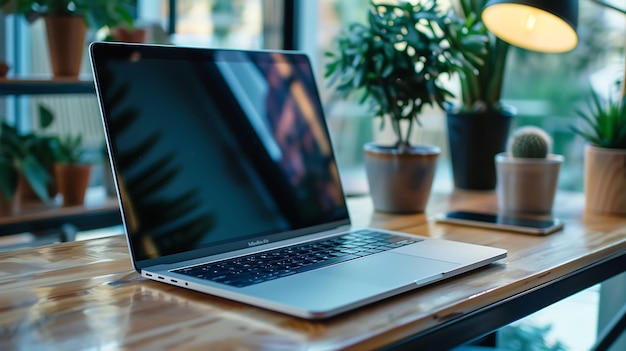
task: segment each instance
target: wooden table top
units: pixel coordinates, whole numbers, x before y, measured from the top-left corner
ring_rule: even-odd
[[[377,348],[424,331],[460,316],[537,287],[626,250],[626,218],[595,215],[584,212],[582,194],[558,193],[554,213],[565,222],[565,230],[545,237],[435,223],[431,217],[441,211],[452,209],[495,210],[495,197],[493,193],[456,192],[448,195],[433,194],[426,215],[392,215],[373,212],[368,198],[349,199],[349,204],[354,224],[399,230],[430,236],[504,248],[509,251],[508,257],[495,264],[322,321],[309,321],[144,279],[132,270],[125,239],[121,236],[78,242],[71,242],[24,250],[0,253],[0,349],[31,348],[61,349],[65,350],[90,348],[240,350],[351,349],[357,350]]]

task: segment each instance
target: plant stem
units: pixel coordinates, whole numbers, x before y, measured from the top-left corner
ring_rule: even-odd
[[[409,139],[412,132],[413,122],[414,124],[414,118],[416,117],[411,117],[409,120],[409,125],[407,129],[407,132],[405,138],[405,143],[408,145],[410,145]]]
[[[397,137],[398,143],[401,144],[403,143],[403,138],[401,130],[400,121],[399,119],[395,118],[391,118],[392,127]]]
[[[498,79],[491,79],[487,89],[486,104],[487,102],[489,109],[495,104],[500,101],[502,87],[502,83],[505,71],[505,65],[509,48],[509,44],[498,38],[495,38],[496,42],[494,52],[489,54],[494,55],[498,59],[493,59],[490,63],[494,65],[493,69],[491,73],[494,76]]]

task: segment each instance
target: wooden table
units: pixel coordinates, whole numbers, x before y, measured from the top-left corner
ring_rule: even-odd
[[[0,350],[41,348],[69,350],[87,348],[240,350],[351,349],[356,350],[406,346],[410,349],[445,349],[482,335],[626,269],[626,218],[594,215],[583,212],[582,194],[557,194],[555,214],[565,222],[565,230],[545,237],[433,223],[432,215],[447,209],[495,210],[495,199],[492,193],[456,192],[448,195],[433,195],[426,214],[400,216],[373,212],[368,198],[350,199],[350,209],[355,223],[504,248],[509,250],[509,256],[496,264],[323,321],[308,321],[144,279],[132,270],[125,240],[122,236],[78,242],[70,242],[32,249],[0,253]]]

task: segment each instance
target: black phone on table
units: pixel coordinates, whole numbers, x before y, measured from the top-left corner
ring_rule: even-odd
[[[483,213],[468,211],[452,211],[439,214],[435,217],[436,221],[440,222],[458,224],[485,228],[505,230],[519,232],[528,234],[545,235],[555,232],[563,228],[563,224],[558,218],[545,219],[531,218],[487,213]]]

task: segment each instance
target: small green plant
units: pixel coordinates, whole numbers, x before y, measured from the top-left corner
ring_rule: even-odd
[[[409,138],[415,123],[420,124],[418,117],[426,105],[436,105],[445,108],[453,94],[445,89],[439,78],[452,74],[460,53],[451,49],[446,37],[447,13],[439,9],[437,2],[430,0],[421,0],[414,4],[407,2],[396,5],[371,3],[367,24],[354,23],[336,39],[336,50],[325,54],[331,60],[327,63],[325,77],[329,78],[328,85],[336,85],[336,90],[345,97],[356,91],[363,92],[361,103],[368,101],[373,105],[374,116],[381,119],[381,129],[384,128],[386,117],[390,121],[396,140],[395,147],[399,149],[409,146]],[[403,130],[402,122],[408,122]]]
[[[58,141],[56,137],[31,133],[23,133],[3,119],[0,123],[0,191],[6,199],[10,199],[17,190],[19,175],[22,174],[37,196],[45,202],[49,199],[47,187],[52,181],[52,168],[55,161],[54,150]],[[43,131],[50,126],[54,119],[52,112],[43,105],[38,105],[39,126]]]
[[[54,162],[70,164],[78,164],[86,162],[84,159],[85,149],[82,142],[82,135],[73,136],[69,135],[64,137],[48,137],[54,140],[49,144],[52,150],[52,154],[54,158]],[[49,126],[55,118],[53,112],[48,108],[43,105],[38,105],[39,114],[42,125]]]
[[[619,99],[609,99],[604,104],[596,92],[592,92],[592,99],[589,105],[589,111],[577,110],[578,115],[582,117],[588,128],[581,128],[577,126],[572,126],[572,130],[576,133],[580,135],[589,142],[599,147],[621,149],[626,149],[626,95]]]
[[[88,26],[96,31],[105,26],[111,28],[118,25],[124,25],[130,28],[133,26],[133,18],[131,12],[134,0],[0,0],[0,6],[2,11],[6,14],[13,13],[22,14],[31,23],[40,17],[46,15],[60,15],[58,14],[83,16]]]
[[[58,163],[73,164],[78,164],[85,163],[84,157],[85,151],[82,142],[82,136],[80,135],[72,136],[68,136],[60,138],[55,151],[56,159]]]
[[[498,111],[502,110],[501,96],[507,55],[510,45],[498,38],[492,33],[488,31],[481,19],[481,13],[488,0],[460,0],[453,3],[453,11],[455,16],[450,16],[451,20],[447,27],[447,38],[452,48],[461,52],[460,65],[456,65],[456,71],[459,75],[461,86],[461,103],[460,110],[477,112]]]
[[[552,139],[545,131],[540,128],[532,126],[526,126],[520,128],[514,132],[509,140],[508,151],[511,156],[521,158],[546,158],[551,151],[552,143]]]
[[[22,134],[14,127],[4,121],[0,121],[0,191],[6,200],[12,198],[18,186],[19,175],[22,174],[31,186],[34,192],[43,200],[48,200],[47,186],[51,179],[51,175],[49,170],[46,166],[44,157],[50,151],[47,139],[39,137],[33,134]]]

